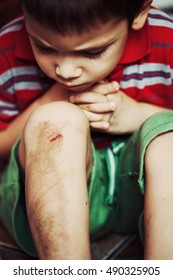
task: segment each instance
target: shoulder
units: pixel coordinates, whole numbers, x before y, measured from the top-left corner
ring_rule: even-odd
[[[154,7],[151,7],[150,11],[149,9],[148,21],[149,19],[149,25],[158,27],[169,28],[173,29],[173,18],[171,16],[164,12]]]
[[[150,30],[150,56],[147,58],[154,63],[160,63],[161,67],[165,69],[173,68],[173,18],[168,15],[162,11],[152,8],[149,13],[148,20],[148,22]]]
[[[155,8],[151,8],[149,12],[148,18],[148,22],[151,30],[152,39],[156,39],[173,42],[173,18],[164,12],[159,10]]]
[[[26,30],[25,25],[24,17],[22,16],[17,18],[10,22],[0,29],[0,62],[1,60],[0,67],[0,76],[4,73],[12,73],[9,75],[13,75],[14,69],[19,69],[17,68],[22,67],[21,70],[24,67],[33,66],[37,67],[36,63],[34,59],[29,40]]]
[[[23,16],[22,16],[15,19],[4,26],[0,29],[0,40],[1,44],[0,47],[2,50],[3,45],[8,44],[6,45],[14,44],[16,41],[17,36],[21,31],[24,24],[24,20]]]
[[[16,45],[18,44],[18,40],[20,33],[21,35],[23,24],[24,26],[24,18],[22,17],[18,17],[20,18],[17,18],[7,24],[0,29],[0,58],[1,62],[0,67],[0,72],[4,71],[5,70],[12,65],[15,58],[15,53]]]

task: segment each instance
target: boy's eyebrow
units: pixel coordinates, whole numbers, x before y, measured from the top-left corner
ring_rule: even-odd
[[[104,48],[108,47],[117,41],[117,38],[111,38],[110,40],[102,44],[95,47],[88,47],[81,49],[75,49],[74,51],[78,52],[83,51],[94,51]],[[33,35],[28,32],[28,34],[32,39],[33,40],[37,42],[39,44],[44,47],[49,48],[53,50],[57,50],[51,46],[48,45],[42,42],[38,39],[33,36]]]

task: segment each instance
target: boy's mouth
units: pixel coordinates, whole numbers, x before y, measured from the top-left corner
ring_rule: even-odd
[[[60,83],[61,86],[69,90],[74,91],[79,91],[84,90],[90,87],[91,85],[91,83],[87,83],[79,85],[73,85],[66,83],[67,84]]]

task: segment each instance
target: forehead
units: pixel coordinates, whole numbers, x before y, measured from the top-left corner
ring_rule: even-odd
[[[26,13],[25,12],[25,17],[26,27],[29,35],[33,38],[45,45],[51,47],[56,48],[60,50],[74,50],[91,48],[104,45],[111,41],[115,40],[124,33],[126,33],[128,29],[128,23],[124,20],[119,22],[111,21],[101,25],[99,25],[80,34],[76,32],[72,32],[69,34],[63,35],[47,27],[40,24]]]

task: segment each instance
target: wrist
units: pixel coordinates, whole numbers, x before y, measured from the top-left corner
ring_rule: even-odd
[[[141,115],[142,119],[142,123],[144,122],[150,117],[155,114],[161,112],[169,110],[166,108],[154,105],[142,102],[141,101],[140,106],[142,114]]]

